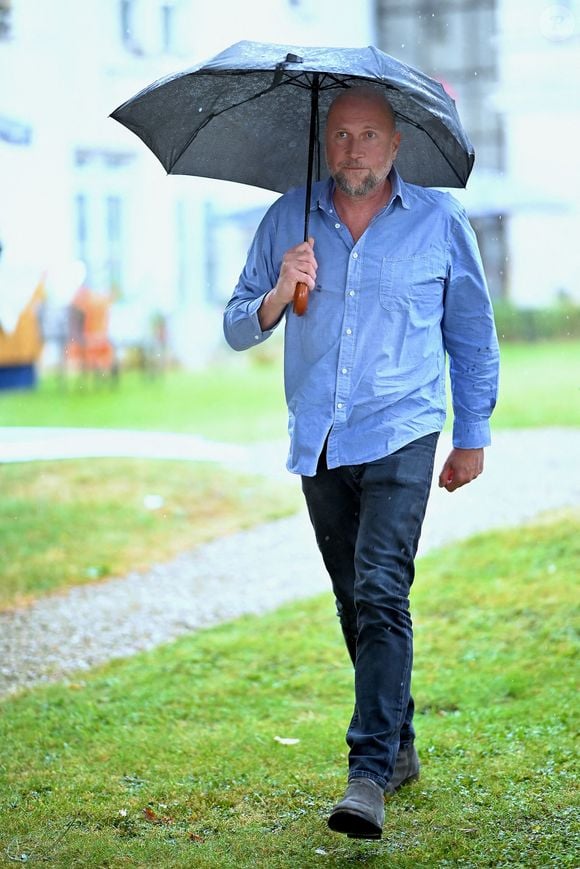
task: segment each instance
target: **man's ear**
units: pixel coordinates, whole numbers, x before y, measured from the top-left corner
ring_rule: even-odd
[[[393,136],[393,161],[396,157],[400,146],[401,140],[401,133],[398,131],[396,131]]]

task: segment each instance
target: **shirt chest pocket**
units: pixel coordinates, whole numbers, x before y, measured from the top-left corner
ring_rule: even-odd
[[[382,259],[379,286],[380,304],[387,310],[415,307],[422,309],[431,309],[441,304],[447,271],[445,251],[437,248],[433,248],[424,253],[404,258],[386,257]]]

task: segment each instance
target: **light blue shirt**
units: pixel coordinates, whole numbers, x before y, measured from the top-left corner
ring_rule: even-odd
[[[326,438],[328,468],[369,462],[385,456],[422,436],[442,429],[446,416],[445,360],[448,353],[454,415],[453,445],[462,448],[480,448],[490,443],[489,419],[496,402],[499,354],[492,309],[475,236],[461,205],[449,194],[408,184],[392,169],[390,203],[375,215],[356,244],[334,209],[332,180],[314,184],[309,233],[315,240],[314,251],[318,266],[315,290],[310,293],[307,314],[298,318],[288,305],[285,314],[285,389],[289,415],[290,448],[287,466],[290,472],[313,476]],[[224,331],[228,344],[241,351],[268,339],[273,330],[262,331],[257,314],[265,294],[276,285],[284,253],[303,239],[304,189],[290,191],[271,206],[258,229],[237,286],[224,314]]]

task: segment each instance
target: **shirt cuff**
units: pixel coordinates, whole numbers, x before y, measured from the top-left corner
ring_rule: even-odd
[[[261,297],[251,302],[248,308],[248,313],[250,314],[252,326],[254,327],[254,338],[256,344],[270,337],[273,333],[273,329],[262,331],[261,325],[259,319],[258,312],[267,293],[264,293]]]
[[[470,422],[454,419],[453,428],[453,447],[460,449],[479,449],[490,445],[491,441],[490,423],[488,419],[475,422]]]
[[[262,331],[261,325],[259,319],[258,312],[267,293],[248,302],[245,313],[247,318],[243,327],[248,347],[252,344],[258,344],[264,341],[273,334],[273,329]]]

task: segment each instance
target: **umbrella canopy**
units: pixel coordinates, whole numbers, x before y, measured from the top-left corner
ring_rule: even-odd
[[[321,150],[324,121],[331,102],[341,90],[366,83],[381,85],[394,110],[402,139],[396,166],[404,180],[425,186],[464,187],[474,162],[473,148],[463,130],[454,103],[440,83],[375,48],[351,48],[301,47],[244,41],[235,44],[206,63],[156,81],[115,110],[110,116],[135,133],[155,154],[169,174],[191,175],[234,181],[281,192],[305,183],[309,168],[318,180],[328,176]]]

